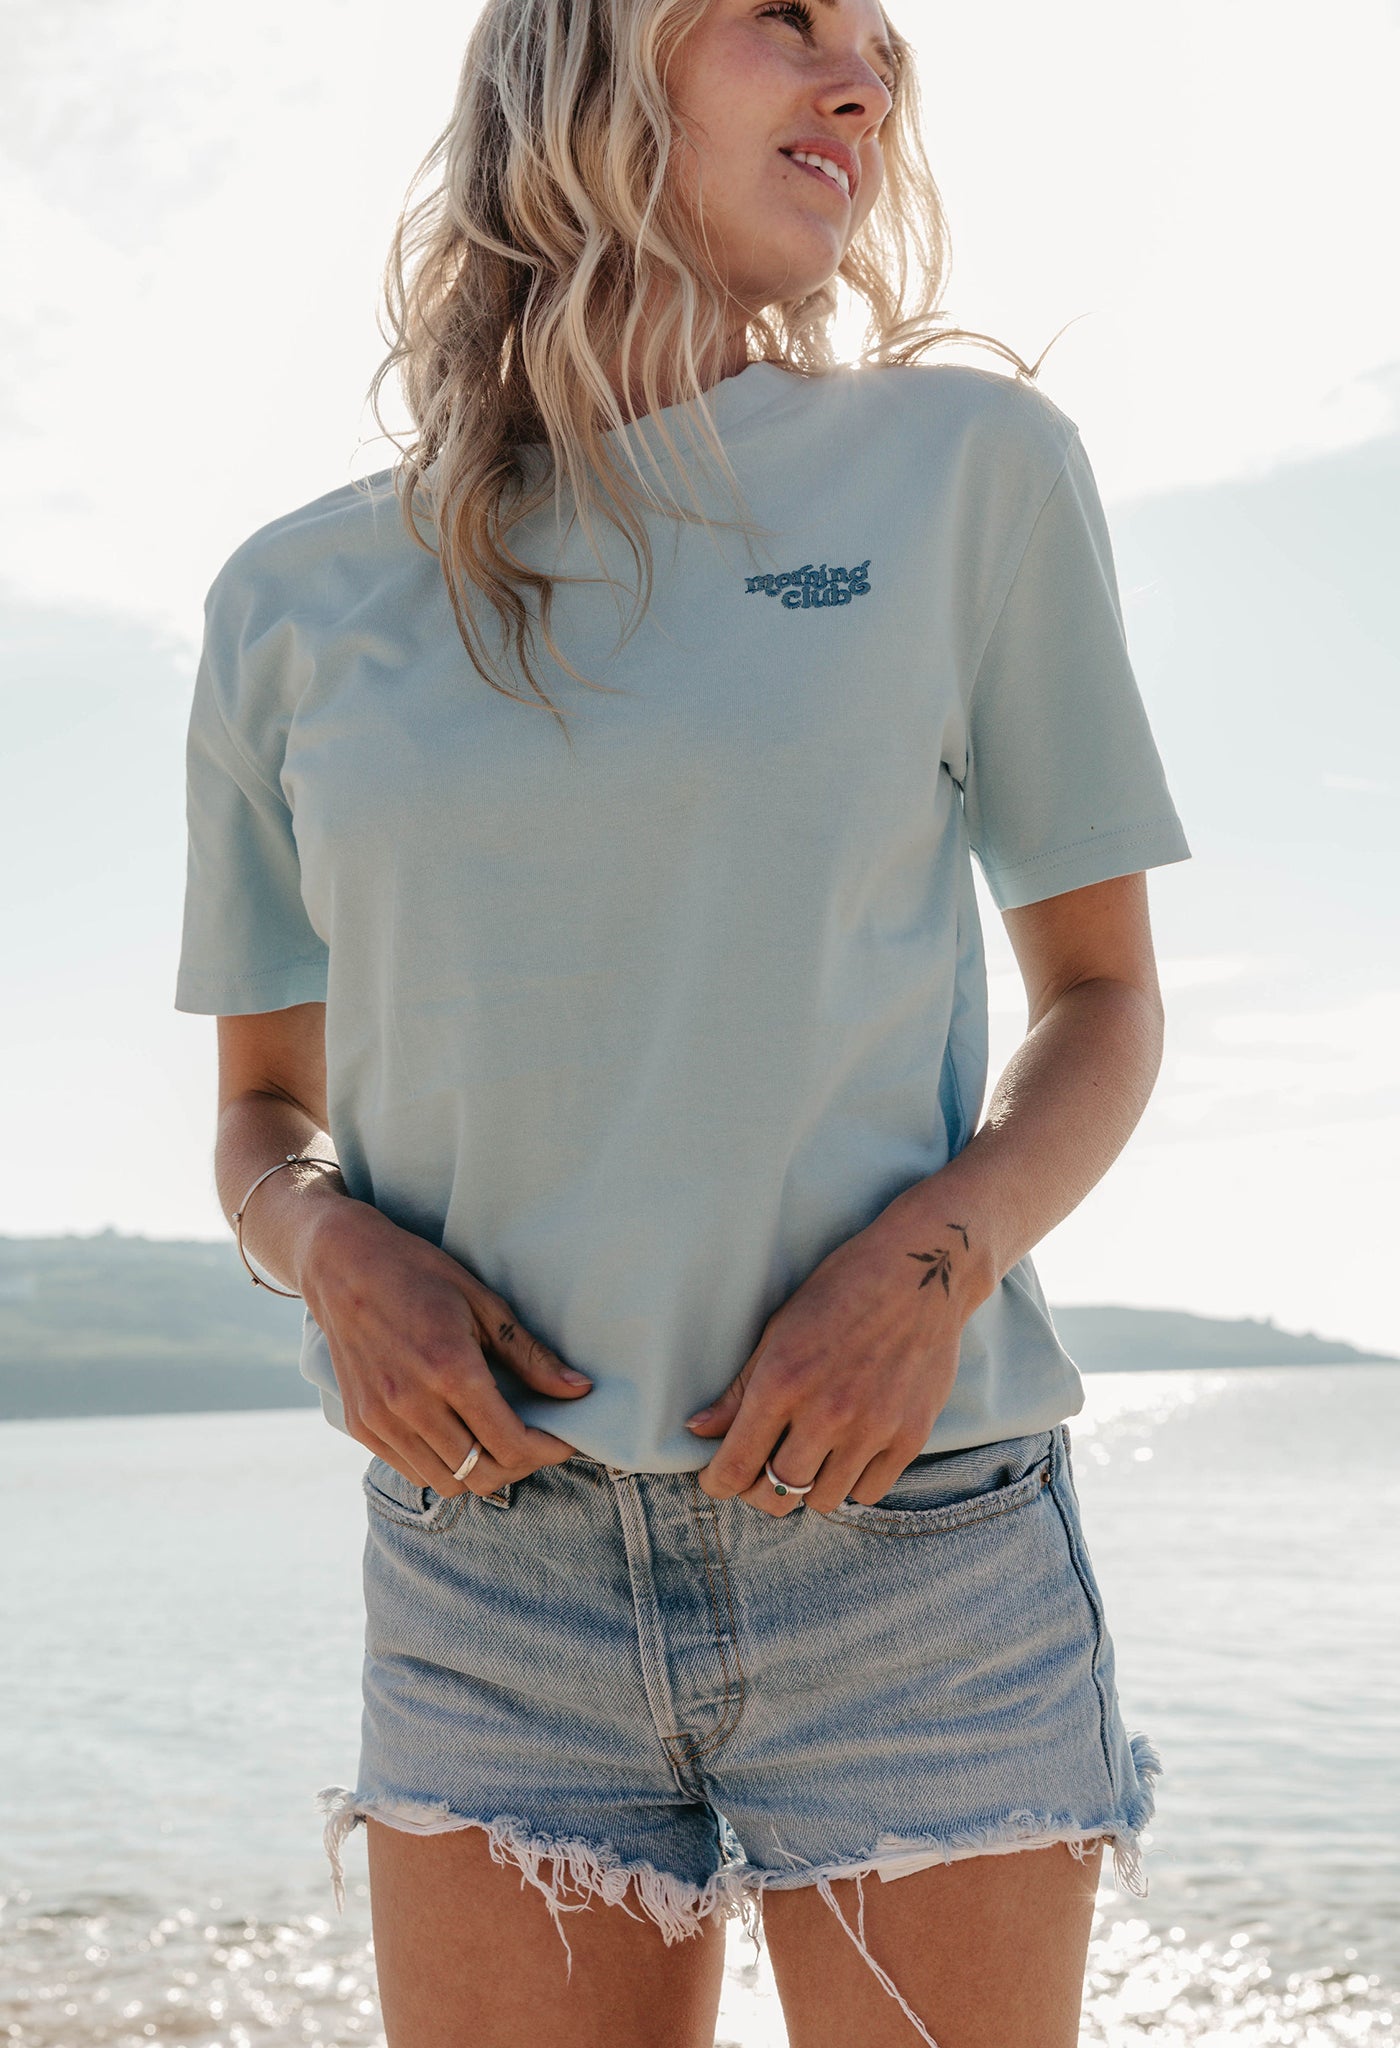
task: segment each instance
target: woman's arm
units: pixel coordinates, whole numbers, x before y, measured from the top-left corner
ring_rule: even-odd
[[[698,1435],[726,1437],[701,1477],[702,1488],[716,1497],[740,1496],[779,1515],[798,1503],[773,1495],[763,1465],[783,1437],[775,1469],[795,1484],[818,1478],[806,1505],[825,1513],[848,1497],[869,1504],[880,1500],[923,1445],[954,1384],[961,1328],[1014,1264],[1081,1201],[1121,1151],[1146,1105],[1160,1066],[1164,1020],[1149,925],[1145,874],[1138,873],[1086,887],[1004,914],[1028,996],[1028,1033],[997,1084],[985,1121],[964,1149],[940,1171],[902,1191],[866,1229],[834,1250],[768,1321],[756,1350],[718,1402],[690,1423]]]
[[[306,1003],[272,1013],[218,1017],[218,1115],[214,1171],[221,1205],[228,1221],[259,1174],[289,1153],[332,1159],[336,1156],[327,1129],[324,1003]],[[290,1169],[265,1181],[249,1204],[242,1238],[251,1258],[275,1283],[304,1295],[303,1270],[318,1225],[350,1199],[338,1173]]]
[[[1080,1203],[1121,1152],[1148,1102],[1161,1065],[1164,1017],[1150,928],[1145,874],[1133,874],[1003,913],[1028,998],[1027,1034],[998,1081],[982,1125],[963,1151],[940,1172],[899,1195],[877,1222],[915,1245],[933,1232],[947,1238],[947,1215],[967,1223],[969,1247],[952,1237],[950,1279],[973,1295],[967,1314],[993,1291],[1008,1270]]]
[[[274,1281],[301,1294],[327,1339],[350,1434],[413,1480],[443,1493],[486,1492],[572,1454],[572,1446],[550,1433],[525,1427],[501,1394],[485,1358],[487,1350],[535,1391],[563,1400],[586,1395],[592,1382],[562,1363],[522,1325],[504,1300],[450,1255],[349,1194],[339,1173],[289,1168],[264,1181],[249,1201],[242,1238],[249,1255]],[[335,1158],[327,1130],[324,1004],[308,1003],[269,1013],[218,1018],[219,1109],[214,1172],[222,1205],[229,1220],[258,1176],[290,1153]],[[464,1484],[452,1477],[475,1440],[484,1454]]]

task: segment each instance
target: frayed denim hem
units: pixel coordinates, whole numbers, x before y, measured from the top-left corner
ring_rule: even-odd
[[[523,1880],[542,1895],[563,1943],[570,1972],[572,1956],[561,1915],[588,1908],[594,1901],[619,1906],[633,1917],[652,1920],[668,1946],[699,1933],[707,1918],[738,1919],[756,1943],[761,1937],[761,1914],[757,1899],[734,1888],[731,1870],[721,1869],[700,1885],[645,1863],[623,1863],[611,1849],[576,1839],[557,1839],[534,1832],[524,1819],[509,1815],[488,1819],[456,1815],[442,1802],[358,1800],[348,1787],[326,1787],[317,1796],[326,1818],[323,1839],[330,1863],[338,1911],[343,1911],[345,1891],[341,1847],[349,1831],[369,1817],[405,1831],[427,1834],[477,1828],[485,1832],[493,1862],[518,1869]],[[547,1880],[540,1869],[545,1862],[554,1865],[553,1879]]]
[[[1148,1891],[1138,1838],[1155,1810],[1153,1785],[1162,1772],[1161,1756],[1142,1733],[1129,1737],[1135,1777],[1134,1792],[1114,1818],[1092,1825],[1027,1811],[1012,1814],[996,1826],[936,1837],[881,1836],[865,1859],[821,1866],[800,1866],[787,1872],[759,1871],[740,1865],[727,1875],[731,1888],[758,1891],[815,1888],[883,1988],[898,2004],[926,2048],[938,2048],[935,2039],[868,1948],[865,1936],[864,1880],[874,1874],[887,1883],[928,1867],[968,1859],[1063,1845],[1082,1865],[1094,1846],[1104,1841],[1112,1846],[1114,1879],[1118,1889],[1143,1898]],[[855,1881],[856,1915],[854,1927],[843,1912],[831,1887],[844,1879]]]
[[[370,1817],[405,1831],[427,1834],[477,1828],[486,1834],[492,1860],[515,1869],[543,1898],[563,1943],[570,1976],[573,1957],[561,1917],[599,1901],[655,1923],[667,1945],[697,1935],[708,1919],[737,1919],[758,1948],[762,1946],[762,1896],[765,1891],[814,1887],[884,1989],[898,2003],[926,2048],[937,2048],[937,2042],[869,1950],[865,1937],[864,1879],[874,1874],[889,1882],[927,1867],[971,1858],[1063,1845],[1082,1863],[1097,1842],[1112,1844],[1115,1884],[1135,1896],[1147,1895],[1138,1838],[1154,1811],[1153,1783],[1162,1773],[1160,1756],[1143,1734],[1129,1737],[1137,1784],[1121,1815],[1093,1826],[1028,1811],[1012,1814],[996,1826],[937,1837],[880,1836],[867,1858],[815,1867],[792,1857],[794,1868],[780,1872],[738,1863],[725,1866],[700,1885],[645,1863],[623,1863],[610,1848],[538,1834],[520,1817],[475,1818],[454,1814],[443,1802],[360,1800],[347,1787],[327,1787],[318,1794],[338,1911],[344,1908],[343,1840],[355,1826]],[[845,1879],[856,1882],[857,1909],[854,1927],[842,1911],[832,1887]],[[554,1866],[551,1879],[541,1874],[543,1864]]]
[[[1063,1845],[1082,1863],[1093,1846],[1104,1841],[1112,1846],[1114,1879],[1119,1891],[1145,1898],[1148,1889],[1142,1866],[1139,1838],[1155,1810],[1153,1783],[1163,1773],[1159,1754],[1143,1734],[1129,1737],[1136,1783],[1133,1794],[1113,1817],[1095,1823],[1032,1811],[1014,1812],[993,1827],[927,1836],[881,1835],[867,1859],[810,1867],[793,1858],[792,1872],[757,1872],[740,1865],[733,1880],[761,1884],[764,1889],[792,1889],[817,1883],[820,1878],[854,1878],[874,1874],[889,1882],[923,1868],[969,1858]]]

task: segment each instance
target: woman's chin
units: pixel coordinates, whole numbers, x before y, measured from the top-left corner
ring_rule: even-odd
[[[749,304],[760,307],[781,303],[796,303],[823,287],[836,272],[845,253],[844,239],[832,236],[815,237],[808,234],[797,248],[793,242],[777,253],[761,281],[747,280],[748,287],[737,294]]]

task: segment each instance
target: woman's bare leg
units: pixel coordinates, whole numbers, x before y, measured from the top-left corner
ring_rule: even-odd
[[[875,1875],[863,1880],[866,1946],[941,2048],[1077,2048],[1085,1965],[1103,1844],[1099,1842],[1081,1864],[1064,1846],[958,1860],[884,1883]],[[764,1918],[767,1942],[793,2048],[914,2048],[921,2038],[856,1948],[834,1925],[831,1908],[814,1887],[765,1893]],[[858,1924],[855,1881],[835,1883],[834,1895],[851,1930]]]
[[[572,1957],[572,1979],[566,1978],[566,1953],[544,1899],[512,1869],[493,1862],[485,1834],[477,1828],[423,1835],[400,1830],[367,1818],[371,1910],[382,2013],[389,2048],[520,2048],[522,2042],[553,2048],[712,2048],[725,1958],[724,1924],[711,1918],[698,1935],[667,1947],[655,1922],[602,1903],[563,1915]]]

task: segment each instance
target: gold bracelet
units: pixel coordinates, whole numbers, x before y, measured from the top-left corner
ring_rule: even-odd
[[[267,1178],[290,1165],[300,1164],[318,1166],[339,1172],[339,1162],[290,1154],[257,1177],[245,1193],[240,1207],[233,1212],[232,1219],[235,1228],[238,1251],[254,1285],[285,1298],[300,1299],[304,1297],[290,1290],[284,1290],[265,1280],[256,1272],[249,1261],[243,1244],[242,1231],[243,1219],[250,1196]]]

